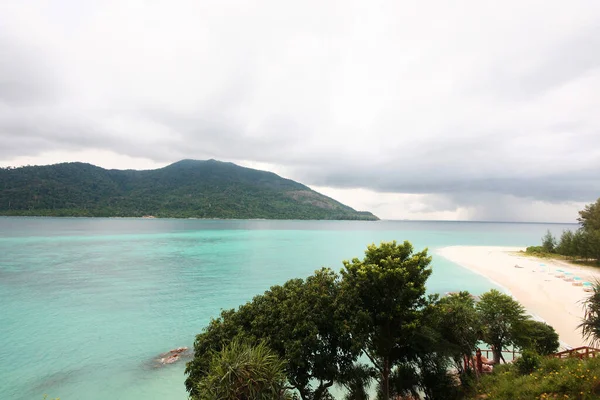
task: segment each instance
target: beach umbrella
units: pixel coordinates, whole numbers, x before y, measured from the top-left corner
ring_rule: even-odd
[[[583,285],[586,286],[592,286],[594,285],[590,282],[584,282]]]
[[[578,277],[574,277],[574,280],[582,280],[582,278]]]

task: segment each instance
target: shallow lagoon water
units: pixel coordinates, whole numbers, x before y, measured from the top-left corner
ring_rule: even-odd
[[[342,260],[362,256],[367,244],[388,240],[410,240],[418,251],[427,246],[433,253],[437,247],[452,245],[486,245],[523,246],[537,244],[547,229],[558,235],[564,229],[574,229],[577,225],[502,223],[382,221],[374,222],[344,221],[236,221],[148,219],[36,218],[0,217],[0,399],[42,399],[44,394],[64,400],[79,399],[85,400],[186,399],[183,362],[157,369],[151,360],[159,354],[175,347],[192,345],[195,336],[220,309],[235,307],[274,285],[295,277],[305,277],[322,266],[340,270]],[[428,283],[428,291],[442,293],[459,290],[482,293],[495,285],[484,278],[434,255],[433,274]]]

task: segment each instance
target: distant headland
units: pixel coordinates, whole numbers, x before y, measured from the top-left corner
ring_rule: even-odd
[[[319,193],[300,183],[279,176],[271,172],[242,167],[232,163],[209,160],[183,160],[160,169],[139,171],[133,170],[109,170],[85,163],[66,163],[44,166],[30,166],[15,168],[0,168],[0,215],[17,216],[139,217],[176,218],[261,219],[346,220],[379,220],[376,216],[366,211],[358,211]]]

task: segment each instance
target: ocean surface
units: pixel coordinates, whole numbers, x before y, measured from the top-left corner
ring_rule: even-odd
[[[221,309],[235,307],[274,285],[295,277],[305,277],[324,265],[339,271],[345,258],[362,257],[367,244],[392,240],[410,240],[418,251],[427,246],[430,250],[449,245],[492,245],[515,246],[537,245],[547,229],[558,235],[563,229],[574,229],[577,225],[504,223],[381,221],[377,222],[333,221],[234,221],[150,219],[30,218],[0,217],[0,400],[42,400],[45,394],[65,400],[121,400],[154,399],[183,400],[187,398],[184,386],[184,362],[157,368],[153,360],[161,353],[180,346],[192,346],[194,337]],[[495,286],[484,278],[434,255],[433,274],[428,283],[429,292],[467,290],[479,294]]]

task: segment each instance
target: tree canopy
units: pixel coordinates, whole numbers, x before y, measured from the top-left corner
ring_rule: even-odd
[[[285,363],[270,349],[263,342],[253,347],[238,340],[234,340],[219,352],[215,352],[211,355],[206,375],[197,382],[197,394],[193,395],[191,400],[280,400],[291,398],[286,389],[286,378],[284,370]]]
[[[532,254],[541,255],[555,253],[577,260],[596,260],[596,263],[600,264],[600,198],[596,202],[585,206],[583,210],[579,211],[579,218],[580,228],[574,232],[569,230],[563,232],[558,242],[549,230],[542,239],[542,246],[532,246],[527,248],[527,252]]]
[[[521,304],[508,295],[493,289],[482,295],[476,307],[483,322],[483,333],[482,337],[485,342],[493,346],[494,360],[498,364],[502,356],[502,350],[506,347],[517,343],[517,329],[526,319],[525,310]]]
[[[526,350],[531,350],[540,355],[548,355],[554,353],[558,350],[560,344],[558,335],[554,328],[543,322],[529,319],[524,321],[519,325],[515,334],[515,344],[520,348]]]
[[[582,332],[583,337],[592,345],[596,346],[596,345],[600,344],[600,282],[596,282],[591,293],[584,301],[585,314],[579,328]]]
[[[580,216],[578,219],[583,229],[588,230],[593,230],[595,231],[600,230],[600,197],[595,203],[589,204],[585,206],[583,210],[579,211]]]
[[[241,337],[256,341],[262,340],[282,358],[286,361],[286,374],[290,386],[297,390],[303,399],[315,399],[326,398],[327,391],[341,375],[342,371],[350,367],[358,357],[358,351],[351,338],[344,307],[340,307],[337,293],[339,289],[338,275],[328,269],[321,269],[305,280],[293,279],[280,286],[274,286],[237,310],[224,311],[219,319],[213,320],[202,334],[198,335],[194,345],[196,357],[188,364],[186,385],[191,394],[196,395],[195,383],[208,371],[208,355],[215,351],[220,351],[224,345],[237,337]]]
[[[371,245],[366,249],[364,260],[344,261],[344,268],[342,272],[342,292],[346,299],[346,304],[351,304],[355,311],[352,323],[357,334],[364,339],[364,345],[361,350],[367,355],[380,374],[384,396],[389,396],[389,377],[392,370],[399,362],[408,360],[412,350],[411,342],[421,323],[423,310],[427,304],[425,283],[432,272],[430,268],[431,258],[425,250],[414,254],[412,245],[406,241],[401,244],[395,242],[383,243],[379,246]]]
[[[271,288],[235,310],[225,310],[196,337],[194,357],[186,366],[186,385],[192,399],[203,399],[203,388],[216,386],[212,377],[222,374],[224,366],[236,365],[234,355],[241,352],[238,343],[244,343],[242,354],[259,345],[264,347],[282,361],[286,384],[292,394],[304,400],[331,400],[330,389],[335,383],[347,389],[348,399],[367,399],[367,388],[373,381],[379,398],[386,400],[403,396],[418,396],[438,400],[458,398],[456,383],[448,374],[449,367],[454,363],[462,382],[468,382],[472,370],[464,367],[463,361],[471,359],[481,341],[493,346],[495,360],[500,362],[502,349],[510,345],[546,354],[556,350],[558,336],[550,326],[529,319],[521,305],[509,296],[493,290],[483,294],[478,302],[466,291],[439,298],[435,295],[427,296],[425,284],[431,273],[431,259],[426,249],[416,253],[409,242],[398,243],[394,241],[368,246],[363,258],[344,262],[340,275],[324,267],[305,279],[293,279]],[[268,380],[281,388],[282,378]],[[235,391],[235,385],[227,382],[227,392]]]
[[[434,315],[434,325],[439,335],[439,346],[444,348],[451,356],[458,371],[462,371],[464,357],[470,357],[476,350],[479,341],[482,337],[482,329],[483,323],[475,307],[475,300],[467,291],[463,291],[441,298],[436,305]]]
[[[160,169],[143,171],[125,170],[108,170],[84,163],[65,163],[47,166],[32,166],[17,168],[0,168],[0,215],[119,217],[139,217],[150,215],[157,217],[206,218],[226,218],[245,219],[254,218],[277,219],[328,219],[377,220],[370,212],[360,212],[312,190],[304,185],[269,172],[256,170],[213,160],[204,161],[184,160]]]

